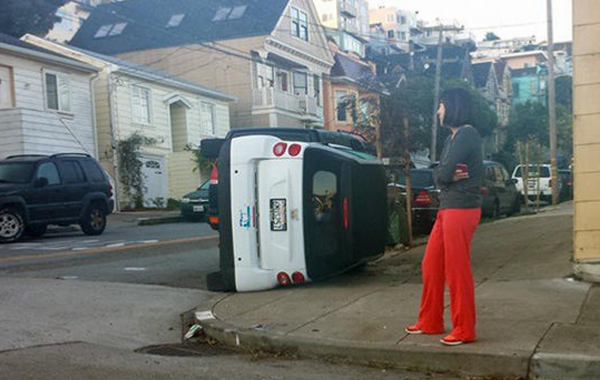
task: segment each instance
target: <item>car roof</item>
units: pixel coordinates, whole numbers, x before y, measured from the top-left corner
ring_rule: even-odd
[[[29,154],[11,155],[0,161],[1,163],[10,162],[36,162],[44,159],[77,158],[92,158],[89,154],[85,153],[60,153],[56,154],[49,155],[39,154]]]

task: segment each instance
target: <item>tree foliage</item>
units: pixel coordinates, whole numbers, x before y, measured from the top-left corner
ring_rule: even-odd
[[[0,32],[19,38],[25,34],[29,33],[40,36],[45,36],[55,23],[61,21],[60,17],[56,16],[56,11],[68,1],[66,0],[2,0],[0,3]]]

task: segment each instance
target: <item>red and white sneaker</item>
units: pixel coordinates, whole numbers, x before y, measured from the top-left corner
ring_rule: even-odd
[[[405,328],[405,332],[411,335],[416,335],[423,334],[423,331],[419,329],[416,325],[412,325]]]
[[[461,345],[468,342],[466,342],[459,339],[458,339],[451,335],[448,335],[440,340],[440,341],[443,345],[450,346],[456,346]]]

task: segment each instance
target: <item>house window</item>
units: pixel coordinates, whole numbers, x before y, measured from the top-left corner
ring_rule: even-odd
[[[222,21],[226,19],[230,13],[232,9],[233,8],[227,7],[220,7],[217,11],[213,19],[212,20],[213,22],[218,21]]]
[[[242,18],[247,8],[247,6],[243,5],[245,6],[238,6],[234,7],[228,19],[230,20]]]
[[[400,23],[403,25],[407,24],[406,23],[406,18],[405,16],[401,16],[400,19]]]
[[[257,63],[257,76],[258,80],[257,84],[257,88],[263,88],[267,87],[270,88],[274,86],[273,71],[272,66],[266,65],[261,63]]]
[[[123,23],[111,24],[104,25],[99,28],[94,36],[94,38],[103,38],[109,36],[116,36],[122,34],[123,31],[128,24],[127,22]]]
[[[336,91],[336,104],[337,116],[336,114],[337,121],[339,121],[343,122],[347,121],[347,111],[346,92],[344,91]]]
[[[306,13],[298,9],[299,8],[292,7],[291,10],[292,32],[292,35],[308,42],[308,17]]]
[[[216,124],[215,105],[211,103],[206,102],[202,102],[201,107],[201,117],[203,129],[205,133],[207,132],[211,134],[216,134]]]
[[[109,25],[104,25],[99,28],[94,36],[94,38],[101,38],[106,37],[113,26],[112,24],[107,24]]]
[[[109,36],[116,36],[122,34],[123,31],[127,25],[127,23],[119,23],[115,24],[111,31],[110,30]]]
[[[244,5],[242,6],[236,6],[232,8],[230,7],[220,7],[217,11],[212,21],[214,22],[219,21],[239,19],[244,15],[248,7]]]
[[[166,28],[171,28],[178,27],[181,23],[185,16],[185,14],[176,14],[172,16],[166,26]]]
[[[132,107],[133,119],[134,123],[149,125],[151,124],[151,90],[147,88],[136,86],[132,86]]]
[[[321,99],[320,101],[321,95],[321,89],[320,78],[318,75],[314,75],[313,78],[314,98],[315,96],[318,105],[321,105]]]
[[[288,84],[288,73],[283,71],[279,71],[277,74],[277,83],[278,81],[277,88],[282,91],[287,92],[288,92],[289,85]]]
[[[388,33],[388,38],[392,39],[396,36],[395,35],[393,30],[388,30],[387,35]]]
[[[392,14],[387,14],[387,22],[392,23],[394,22],[394,16],[396,15]]]
[[[307,95],[308,93],[308,87],[307,74],[305,73],[295,72],[293,73],[294,83],[294,93],[297,95]]]
[[[70,101],[70,83],[67,75],[45,72],[46,107],[52,110],[66,112],[71,112]]]

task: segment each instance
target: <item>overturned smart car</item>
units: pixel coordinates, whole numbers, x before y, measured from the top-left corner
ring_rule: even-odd
[[[206,140],[202,142],[202,153],[209,158],[218,158],[218,171],[213,172],[211,183],[218,199],[218,215],[211,215],[211,223],[217,223],[220,234],[220,271],[209,274],[207,281],[210,290],[233,291],[255,291],[303,283],[334,275],[377,258],[384,252],[387,224],[386,195],[386,176],[381,162],[368,153],[342,145],[297,139],[288,135],[286,141],[275,135],[248,134],[233,138]]]

